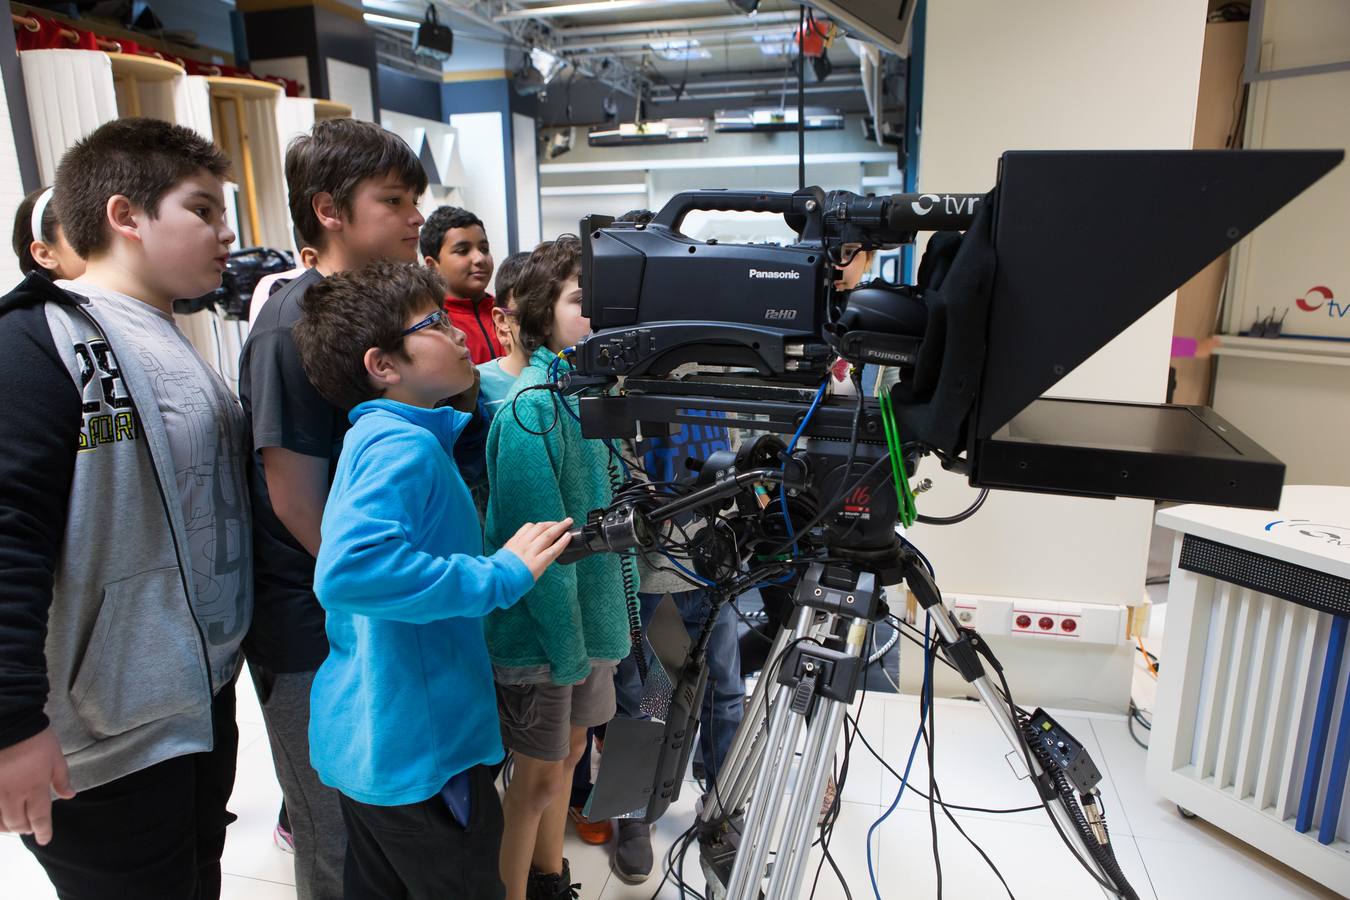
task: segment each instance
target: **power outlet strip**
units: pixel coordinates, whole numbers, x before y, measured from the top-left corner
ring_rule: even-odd
[[[1007,635],[1015,638],[1112,645],[1120,645],[1130,642],[1127,632],[1128,608],[1122,605],[1077,604],[1060,601],[1038,600],[970,595],[948,596],[943,599],[952,609],[957,621],[972,626],[984,636]]]

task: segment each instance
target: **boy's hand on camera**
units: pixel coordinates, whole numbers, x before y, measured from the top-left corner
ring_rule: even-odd
[[[52,838],[51,792],[63,799],[74,798],[75,792],[70,788],[67,765],[54,731],[49,727],[30,738],[0,750],[0,830],[22,834],[33,834],[38,845],[46,845]]]
[[[558,522],[527,523],[502,547],[518,556],[531,572],[536,582],[542,574],[566,549],[570,541],[569,529],[573,521],[570,517]]]

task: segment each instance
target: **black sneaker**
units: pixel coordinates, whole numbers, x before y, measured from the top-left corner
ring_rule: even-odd
[[[651,825],[637,819],[620,819],[615,821],[617,841],[611,863],[612,870],[621,880],[628,884],[639,884],[647,880],[651,873],[653,865],[653,852],[650,837]]]
[[[529,874],[526,896],[528,900],[579,900],[581,884],[571,882],[569,861],[564,857],[561,874],[553,873],[542,873],[532,869]]]

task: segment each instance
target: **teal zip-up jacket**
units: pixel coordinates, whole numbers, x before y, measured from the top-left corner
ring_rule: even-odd
[[[372,805],[406,805],[434,796],[452,776],[477,764],[491,764],[503,758],[492,673],[483,633],[483,615],[514,604],[532,584],[532,573],[516,555],[504,549],[484,558],[477,514],[452,456],[454,442],[472,417],[450,408],[424,409],[381,398],[355,406],[322,521],[322,541],[315,572],[315,593],[325,610],[330,652],[316,675],[312,690],[309,734],[311,760],[322,781],[355,800]]]
[[[565,399],[548,390],[527,390],[549,381],[548,369],[557,357],[546,348],[538,349],[492,422],[488,437],[487,460],[490,489],[485,537],[489,547],[500,547],[526,522],[555,521],[569,516],[580,524],[591,510],[609,505],[617,472],[602,441],[583,439],[578,421],[561,408],[565,402],[576,412],[576,399]],[[626,592],[630,584],[635,591],[637,582],[633,558],[600,553],[572,565],[551,565],[518,605],[491,613],[485,629],[497,679],[505,683],[536,683],[575,684],[585,679],[595,665],[615,664],[630,653]],[[558,362],[564,372],[569,364]]]

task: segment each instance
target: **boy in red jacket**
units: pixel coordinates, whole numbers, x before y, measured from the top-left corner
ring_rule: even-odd
[[[443,206],[436,209],[426,221],[420,233],[419,246],[425,265],[437,271],[449,287],[445,307],[453,324],[465,333],[473,364],[482,364],[506,354],[497,337],[491,313],[495,300],[488,292],[494,269],[494,261],[482,221],[472,213],[459,207]]]

